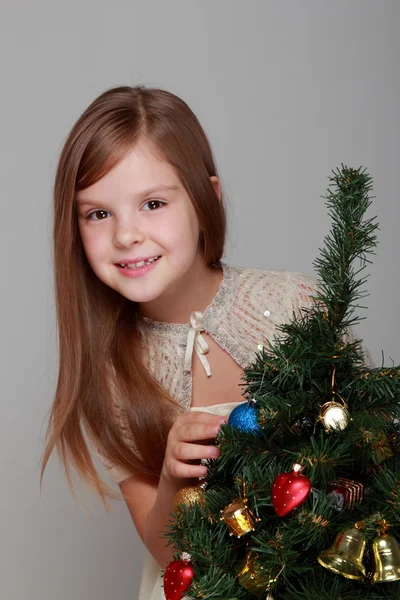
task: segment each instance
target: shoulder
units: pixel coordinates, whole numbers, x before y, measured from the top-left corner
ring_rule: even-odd
[[[293,291],[295,293],[303,291],[306,293],[310,292],[314,293],[317,288],[317,283],[314,277],[308,274],[291,270],[278,270],[258,268],[240,267],[232,267],[238,277],[238,287],[243,288],[256,286],[266,291],[283,290],[287,292]]]
[[[318,291],[318,286],[314,277],[308,274],[291,270],[280,270],[243,267],[232,267],[237,276],[236,304],[244,306],[252,305],[259,308],[264,306],[266,310],[277,310],[281,313],[292,314],[293,310],[297,313],[301,308],[311,306]]]
[[[294,314],[300,318],[304,308],[311,308],[316,287],[315,280],[309,275],[291,270],[277,270],[257,268],[232,267],[235,272],[235,298],[225,320],[226,333],[239,340],[251,357],[256,347],[265,340],[272,340],[275,335],[280,335],[279,326],[292,320]]]

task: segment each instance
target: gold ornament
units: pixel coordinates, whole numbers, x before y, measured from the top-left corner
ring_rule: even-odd
[[[362,561],[366,545],[365,534],[357,527],[352,527],[342,532],[338,533],[331,547],[320,554],[317,561],[324,567],[346,578],[354,580],[363,580],[366,576],[366,571]]]
[[[204,505],[205,500],[204,493],[203,489],[199,486],[187,486],[180,489],[176,494],[174,500],[174,510],[176,511],[179,504],[183,504],[187,506],[191,506],[194,504],[199,504]]]
[[[374,583],[383,582],[390,582],[400,580],[400,549],[396,539],[392,536],[385,533],[381,533],[372,541],[372,546],[374,561],[374,571],[370,580]]]
[[[377,440],[373,448],[377,464],[381,463],[388,458],[394,455],[394,454],[390,445],[390,442],[394,441],[396,437],[396,434],[393,434],[387,438],[382,431],[376,436]]]
[[[326,403],[321,407],[320,412],[319,419],[323,424],[326,430],[328,431],[337,430],[335,431],[344,430],[347,426],[350,419],[350,415],[347,409],[347,405],[342,405],[335,401],[331,401]]]
[[[253,594],[258,595],[262,592],[268,592],[271,583],[275,583],[278,578],[272,578],[266,573],[259,573],[263,571],[263,567],[259,567],[258,574],[255,567],[257,560],[257,555],[251,551],[249,551],[244,560],[240,562],[238,567],[236,570],[236,575],[241,586]]]
[[[336,367],[334,365],[333,369],[331,385],[332,400],[326,403],[321,406],[318,421],[321,421],[327,431],[338,431],[346,428],[350,420],[350,415],[347,409],[347,405],[343,398],[338,393],[334,391]],[[333,396],[337,396],[343,404],[341,404],[335,400]]]
[[[236,498],[224,509],[220,511],[221,515],[220,520],[224,520],[230,528],[230,536],[235,535],[239,538],[249,532],[255,530],[254,525],[255,523],[260,521],[250,510],[247,506],[247,498]]]

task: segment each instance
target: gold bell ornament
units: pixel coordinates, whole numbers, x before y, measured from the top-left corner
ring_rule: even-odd
[[[366,543],[365,535],[359,527],[355,526],[342,532],[338,533],[331,547],[320,554],[317,561],[324,567],[346,578],[354,580],[363,580],[366,576],[366,570],[362,560],[365,551]]]
[[[387,522],[383,520],[383,525],[379,535],[373,540],[372,545],[374,564],[374,571],[371,578],[372,583],[400,581],[400,549],[396,539],[392,536],[386,533],[386,531],[389,527]]]
[[[247,498],[236,498],[224,509],[220,511],[221,515],[220,520],[224,520],[227,524],[230,530],[230,536],[235,535],[239,538],[249,532],[255,530],[254,525],[262,519],[256,517],[250,510],[247,505]]]

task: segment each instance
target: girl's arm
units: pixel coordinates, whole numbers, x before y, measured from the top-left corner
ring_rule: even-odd
[[[158,483],[141,476],[134,475],[122,482],[119,486],[138,533],[143,542],[161,568],[165,568],[173,557],[172,546],[166,547],[167,539],[160,536],[159,532],[164,531],[169,520],[169,512],[173,512],[173,504],[176,492],[183,486],[193,484],[194,479],[180,480],[173,482],[168,482],[162,475]]]
[[[197,443],[203,440],[211,439],[216,437],[220,424],[227,419],[204,412],[187,412],[178,415],[168,435],[165,457],[160,478],[158,483],[140,475],[131,476],[119,485],[137,530],[143,542],[161,568],[165,568],[172,559],[173,551],[171,546],[166,547],[167,541],[162,535],[166,530],[174,504],[175,496],[178,490],[187,485],[193,485],[197,478],[204,476],[206,471],[204,466],[185,462],[207,458],[218,458],[220,451],[216,446]]]

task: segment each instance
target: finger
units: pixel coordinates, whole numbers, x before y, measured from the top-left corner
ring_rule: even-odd
[[[173,458],[179,461],[196,460],[214,458],[218,458],[220,455],[220,450],[217,446],[195,444],[191,443],[179,442],[175,444],[172,450],[172,454]]]
[[[172,460],[170,464],[167,468],[168,471],[172,477],[181,479],[194,478],[204,478],[207,474],[207,468],[203,465],[188,464],[183,462]]]
[[[180,413],[176,419],[175,422],[180,425],[192,423],[215,425],[227,421],[228,417],[221,416],[208,413],[204,411],[195,411],[197,412],[189,411],[185,411],[187,412]]]
[[[176,436],[179,441],[184,441],[191,442],[195,441],[212,439],[216,437],[219,431],[220,427],[220,423],[216,422],[212,423],[189,423],[182,425],[178,428],[176,432]]]

